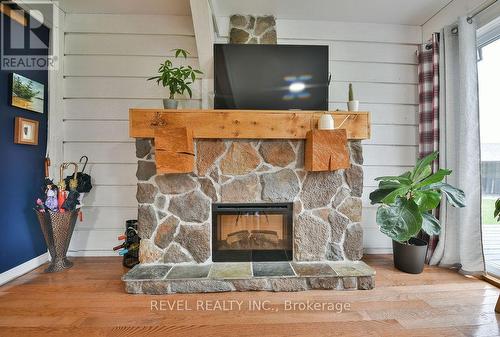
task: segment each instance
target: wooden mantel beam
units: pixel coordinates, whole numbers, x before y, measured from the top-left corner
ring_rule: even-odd
[[[323,112],[309,111],[283,111],[261,110],[197,110],[193,109],[179,110],[145,109],[129,109],[129,128],[130,136],[134,138],[154,138],[156,128],[188,128],[192,130],[194,138],[221,139],[306,139],[307,132],[316,128],[318,120]],[[370,112],[351,112],[335,111],[330,113],[334,116],[336,126],[342,125],[341,128],[346,130],[348,139],[359,140],[370,138]]]

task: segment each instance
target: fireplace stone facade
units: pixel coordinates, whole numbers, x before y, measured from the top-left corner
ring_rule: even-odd
[[[270,140],[196,140],[195,145],[196,171],[190,174],[156,174],[154,141],[150,139],[136,139],[136,155],[138,159],[137,186],[139,233],[141,240],[139,252],[141,263],[158,264],[178,264],[183,263],[202,264],[211,262],[211,203],[293,202],[293,248],[295,261],[322,261],[359,260],[362,256],[363,231],[360,224],[362,206],[361,197],[363,182],[363,161],[361,143],[357,141],[349,141],[351,164],[349,169],[330,172],[305,172],[304,167],[304,141]]]

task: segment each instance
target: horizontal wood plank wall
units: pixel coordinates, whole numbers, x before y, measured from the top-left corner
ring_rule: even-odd
[[[417,152],[417,113],[418,109],[416,55],[416,46],[422,39],[420,27],[410,26],[299,20],[287,20],[277,18],[278,44],[329,45],[329,64],[332,75],[329,110],[341,109],[345,111],[349,82],[353,82],[355,98],[360,100],[360,110],[371,112],[371,139],[364,141],[364,173],[363,210],[364,244],[367,253],[391,253],[391,241],[379,232],[375,220],[376,208],[369,204],[368,195],[376,186],[375,177],[382,175],[396,175],[408,170],[414,163]],[[218,42],[227,42],[229,17],[217,17],[220,35]]]
[[[392,251],[391,241],[379,231],[375,220],[376,208],[369,204],[368,194],[376,187],[375,177],[382,175],[398,174],[408,169],[415,159],[417,147],[417,118],[418,98],[417,93],[416,44],[421,41],[420,27],[390,25],[356,24],[341,25],[325,23],[287,20],[277,20],[279,43],[288,44],[329,44],[330,56],[330,70],[334,84],[330,88],[330,109],[346,109],[345,102],[347,98],[348,83],[353,82],[355,97],[360,100],[360,110],[371,111],[372,121],[372,138],[363,142],[364,148],[364,178],[362,223],[364,230],[364,250],[369,253],[388,253]]]
[[[117,255],[110,249],[117,244],[116,238],[123,230],[125,220],[137,218],[136,185],[136,173],[137,162],[133,140],[128,137],[128,109],[132,107],[162,108],[161,99],[167,96],[166,90],[157,86],[152,82],[146,82],[146,78],[153,75],[158,67],[167,57],[173,60],[172,48],[184,48],[192,53],[185,63],[198,67],[196,45],[191,16],[143,15],[67,14],[65,24],[64,47],[64,157],[66,161],[77,161],[82,154],[89,155],[88,169],[94,180],[95,187],[91,193],[85,197],[84,222],[78,222],[70,247],[70,253],[80,255]],[[195,83],[193,99],[183,98],[180,105],[187,108],[201,108],[200,91],[201,83]]]

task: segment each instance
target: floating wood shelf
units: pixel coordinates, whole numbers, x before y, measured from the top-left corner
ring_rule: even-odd
[[[129,109],[130,136],[136,138],[155,138],[157,173],[183,173],[192,172],[194,167],[194,161],[193,138],[218,139],[306,139],[305,162],[306,171],[329,171],[349,167],[349,155],[346,147],[347,139],[354,140],[370,139],[370,116],[368,112],[328,112],[335,118],[335,125],[340,129],[332,130],[316,130],[319,117],[325,112],[305,111],[231,110],[173,110],[151,109]]]
[[[178,128],[187,127],[193,130],[193,138],[227,139],[305,139],[308,131],[317,128],[317,122],[323,112],[307,111],[282,111],[260,110],[197,110],[193,109],[179,110],[147,109],[129,109],[130,136],[136,138],[153,138],[155,128]],[[348,139],[359,140],[370,138],[370,116],[368,112],[350,112],[336,111],[331,113],[335,120],[335,124],[346,130]]]

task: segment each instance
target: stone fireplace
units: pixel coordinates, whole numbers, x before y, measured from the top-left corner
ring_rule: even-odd
[[[206,264],[216,260],[212,254],[215,242],[226,241],[226,248],[239,246],[253,251],[258,250],[255,245],[265,248],[270,245],[284,243],[286,238],[277,216],[263,216],[262,210],[257,217],[255,211],[238,213],[225,219],[229,223],[219,239],[212,234],[213,207],[238,204],[261,206],[290,204],[293,229],[289,236],[293,260],[297,262],[358,260],[362,258],[361,197],[363,183],[362,152],[360,141],[349,141],[351,168],[329,172],[305,172],[304,167],[304,140],[212,140],[196,139],[195,144],[195,172],[190,174],[156,174],[154,140],[145,138],[136,140],[136,153],[138,160],[137,177],[139,181],[137,189],[139,232],[141,238],[140,259],[141,264]],[[259,226],[265,221],[269,222],[266,228]]]

